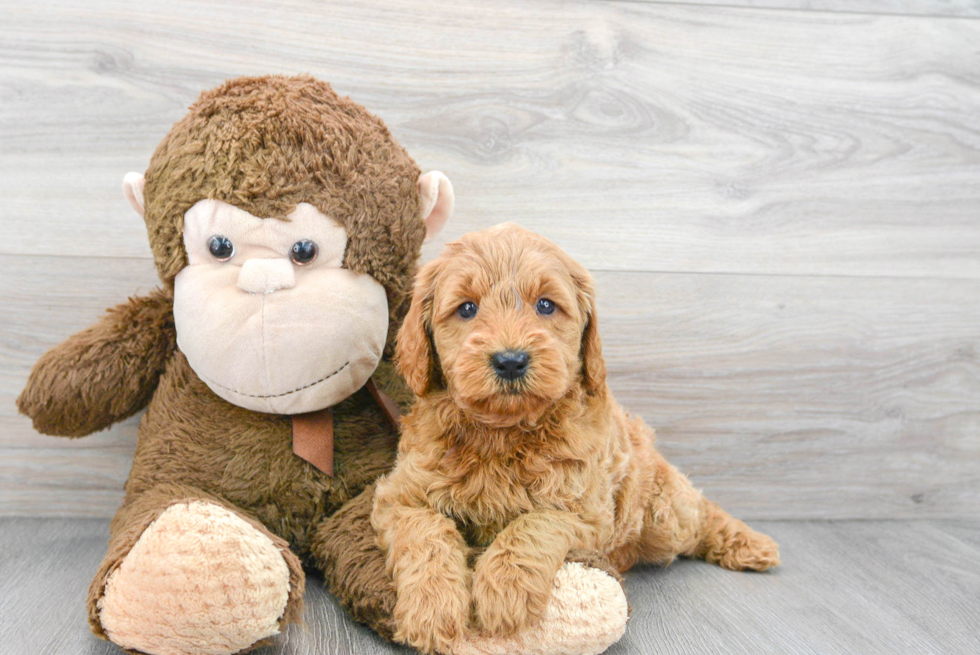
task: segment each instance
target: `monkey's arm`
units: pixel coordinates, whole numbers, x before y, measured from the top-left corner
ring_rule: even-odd
[[[25,388],[17,400],[19,411],[32,418],[34,426],[39,432],[57,436],[80,437],[100,430],[139,411],[147,404],[167,360],[177,347],[172,312],[173,299],[170,291],[158,289],[143,297],[135,297],[109,310],[99,322],[48,351],[34,366]]]

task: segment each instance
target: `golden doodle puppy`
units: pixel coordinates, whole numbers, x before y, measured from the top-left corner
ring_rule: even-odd
[[[536,624],[547,606],[556,573],[574,548],[599,553],[621,572],[639,562],[668,563],[679,555],[702,558],[730,569],[765,570],[779,563],[778,544],[725,512],[706,498],[654,449],[654,431],[619,407],[607,386],[590,273],[550,241],[511,223],[465,236],[419,272],[410,309],[397,339],[397,364],[419,399],[403,422],[397,465],[377,486],[372,521],[396,588],[396,638],[425,652],[450,652],[469,629],[493,636],[508,635]]]

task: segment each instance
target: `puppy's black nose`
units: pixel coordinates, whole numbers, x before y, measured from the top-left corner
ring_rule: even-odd
[[[523,351],[518,351],[509,350],[495,353],[491,357],[490,361],[498,377],[505,380],[512,381],[521,377],[526,373],[529,361],[529,356],[527,352]]]

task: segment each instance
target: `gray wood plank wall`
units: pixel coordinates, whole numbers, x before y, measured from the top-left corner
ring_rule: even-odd
[[[38,436],[12,405],[32,364],[44,350],[95,320],[104,308],[157,284],[143,226],[120,196],[121,177],[128,170],[144,170],[155,145],[201,90],[240,74],[311,72],[381,115],[423,168],[444,170],[457,187],[457,212],[442,240],[509,219],[551,237],[594,271],[612,387],[624,404],[658,428],[660,448],[721,504],[749,519],[980,517],[980,14],[980,2],[785,0],[705,3],[400,0],[385,2],[242,1],[238,2],[0,1],[0,397],[0,514],[107,517],[116,510],[134,446],[135,420],[79,441]]]
[[[670,4],[703,5],[701,6],[800,10],[807,11],[861,13],[900,15],[915,15],[941,17],[980,17],[980,3],[976,0],[665,0]],[[645,3],[651,0],[634,0]]]

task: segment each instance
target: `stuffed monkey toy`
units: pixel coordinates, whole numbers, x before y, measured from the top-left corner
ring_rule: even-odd
[[[124,180],[125,195],[144,220],[162,288],[113,308],[97,323],[47,352],[35,366],[17,405],[41,433],[81,438],[145,409],[122,507],[112,520],[108,551],[89,589],[88,614],[91,631],[130,652],[164,655],[239,653],[264,644],[287,624],[301,620],[305,566],[320,569],[331,590],[354,617],[391,639],[395,594],[369,522],[374,480],[392,466],[396,451],[398,415],[413,399],[390,363],[395,335],[405,314],[423,239],[439,231],[452,212],[453,188],[442,173],[423,174],[380,119],[312,77],[238,78],[203,94],[157,147],[145,176],[131,172]],[[563,568],[541,627],[506,641],[461,636],[458,653],[529,653],[565,655],[600,652],[620,637],[626,622],[625,596],[604,561],[583,553]]]

